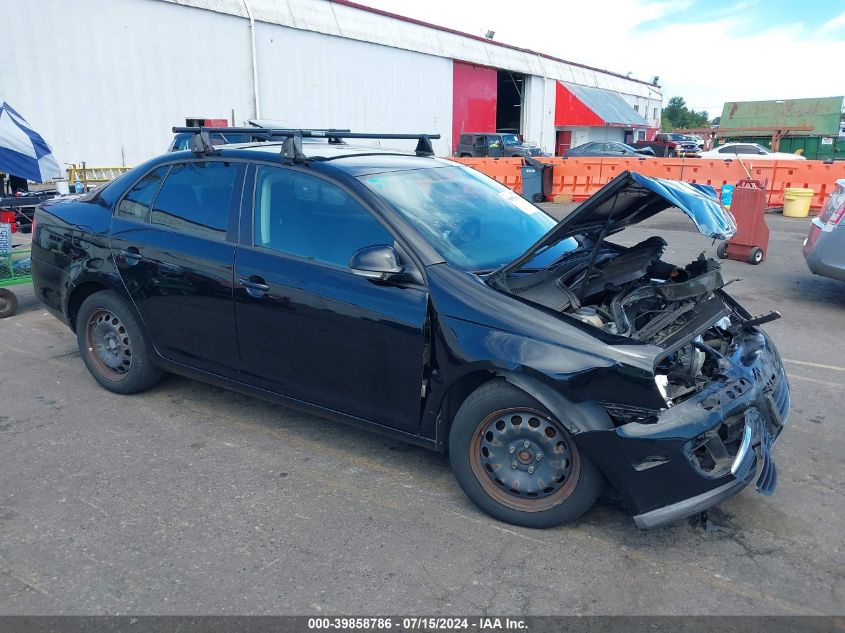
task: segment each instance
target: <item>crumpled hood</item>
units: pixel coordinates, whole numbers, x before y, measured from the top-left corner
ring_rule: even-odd
[[[533,258],[538,251],[551,246],[568,237],[579,234],[597,238],[603,230],[609,235],[647,219],[666,209],[676,207],[682,211],[694,222],[700,233],[708,237],[725,240],[733,236],[737,231],[735,219],[719,202],[714,188],[710,186],[665,179],[647,177],[634,172],[624,171],[583,203],[572,213],[562,220],[522,255],[497,272],[501,274],[516,269]]]

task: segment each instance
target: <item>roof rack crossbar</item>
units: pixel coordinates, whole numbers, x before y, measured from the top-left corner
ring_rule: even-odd
[[[224,132],[234,134],[241,133],[270,138],[279,137],[300,138],[300,152],[301,150],[301,138],[305,137],[314,138],[327,138],[330,143],[346,139],[413,140],[418,140],[416,151],[417,155],[434,156],[431,140],[441,139],[441,134],[368,133],[351,132],[347,130],[333,129],[300,129],[288,128],[230,127],[221,128],[205,127],[172,127],[173,133],[192,133],[200,135],[204,132]]]

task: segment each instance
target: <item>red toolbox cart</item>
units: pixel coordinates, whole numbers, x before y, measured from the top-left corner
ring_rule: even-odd
[[[765,221],[766,201],[766,195],[765,184],[753,179],[746,179],[737,183],[733,193],[730,209],[737,223],[737,232],[729,241],[721,243],[717,249],[717,255],[723,259],[728,258],[757,265],[766,259],[769,241],[769,230]]]

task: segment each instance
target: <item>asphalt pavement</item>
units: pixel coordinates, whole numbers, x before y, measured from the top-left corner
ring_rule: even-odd
[[[30,289],[19,289],[19,314],[0,322],[0,614],[842,614],[845,610],[845,525],[845,439],[842,434],[845,302],[845,284],[810,275],[800,251],[810,221],[768,216],[772,234],[769,259],[758,267],[728,260],[723,266],[732,292],[755,314],[779,309],[784,318],[766,326],[781,350],[792,386],[792,416],[774,452],[781,483],[772,497],[764,497],[751,487],[719,507],[708,522],[684,521],[648,532],[637,529],[627,512],[605,499],[574,526],[532,531],[503,524],[479,512],[459,490],[445,456],[179,377],[170,377],[144,394],[126,397],[103,391],[85,371],[72,333],[39,306]],[[681,212],[669,211],[618,236],[626,244],[659,234],[670,242],[666,259],[683,265],[703,251],[715,257],[715,244],[694,232]]]

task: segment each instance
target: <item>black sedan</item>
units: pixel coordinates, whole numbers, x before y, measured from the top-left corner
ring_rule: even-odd
[[[643,158],[647,156],[654,156],[653,150],[649,147],[638,149],[626,144],[619,142],[589,142],[567,150],[563,153],[565,157],[602,157],[633,158]]]
[[[37,212],[32,248],[32,270],[37,298],[75,332],[83,361],[98,384],[115,393],[132,394],[154,385],[165,371],[177,373],[374,430],[448,454],[459,484],[479,507],[500,520],[534,528],[572,522],[588,510],[608,482],[644,528],[654,527],[707,508],[755,481],[760,492],[771,493],[777,480],[770,448],[784,426],[789,408],[789,389],[779,355],[756,321],[725,290],[718,262],[701,257],[680,268],[661,259],[667,242],[656,236],[629,248],[609,240],[619,230],[677,206],[709,237],[730,238],[736,227],[708,188],[623,173],[560,223],[497,182],[465,166],[432,157],[428,138],[421,134],[415,154],[346,145],[299,143],[303,131],[279,131],[286,141],[219,148],[199,134],[193,152],[176,152],[151,160],[95,192],[73,201],[43,205]],[[128,403],[126,416],[141,415]]]

